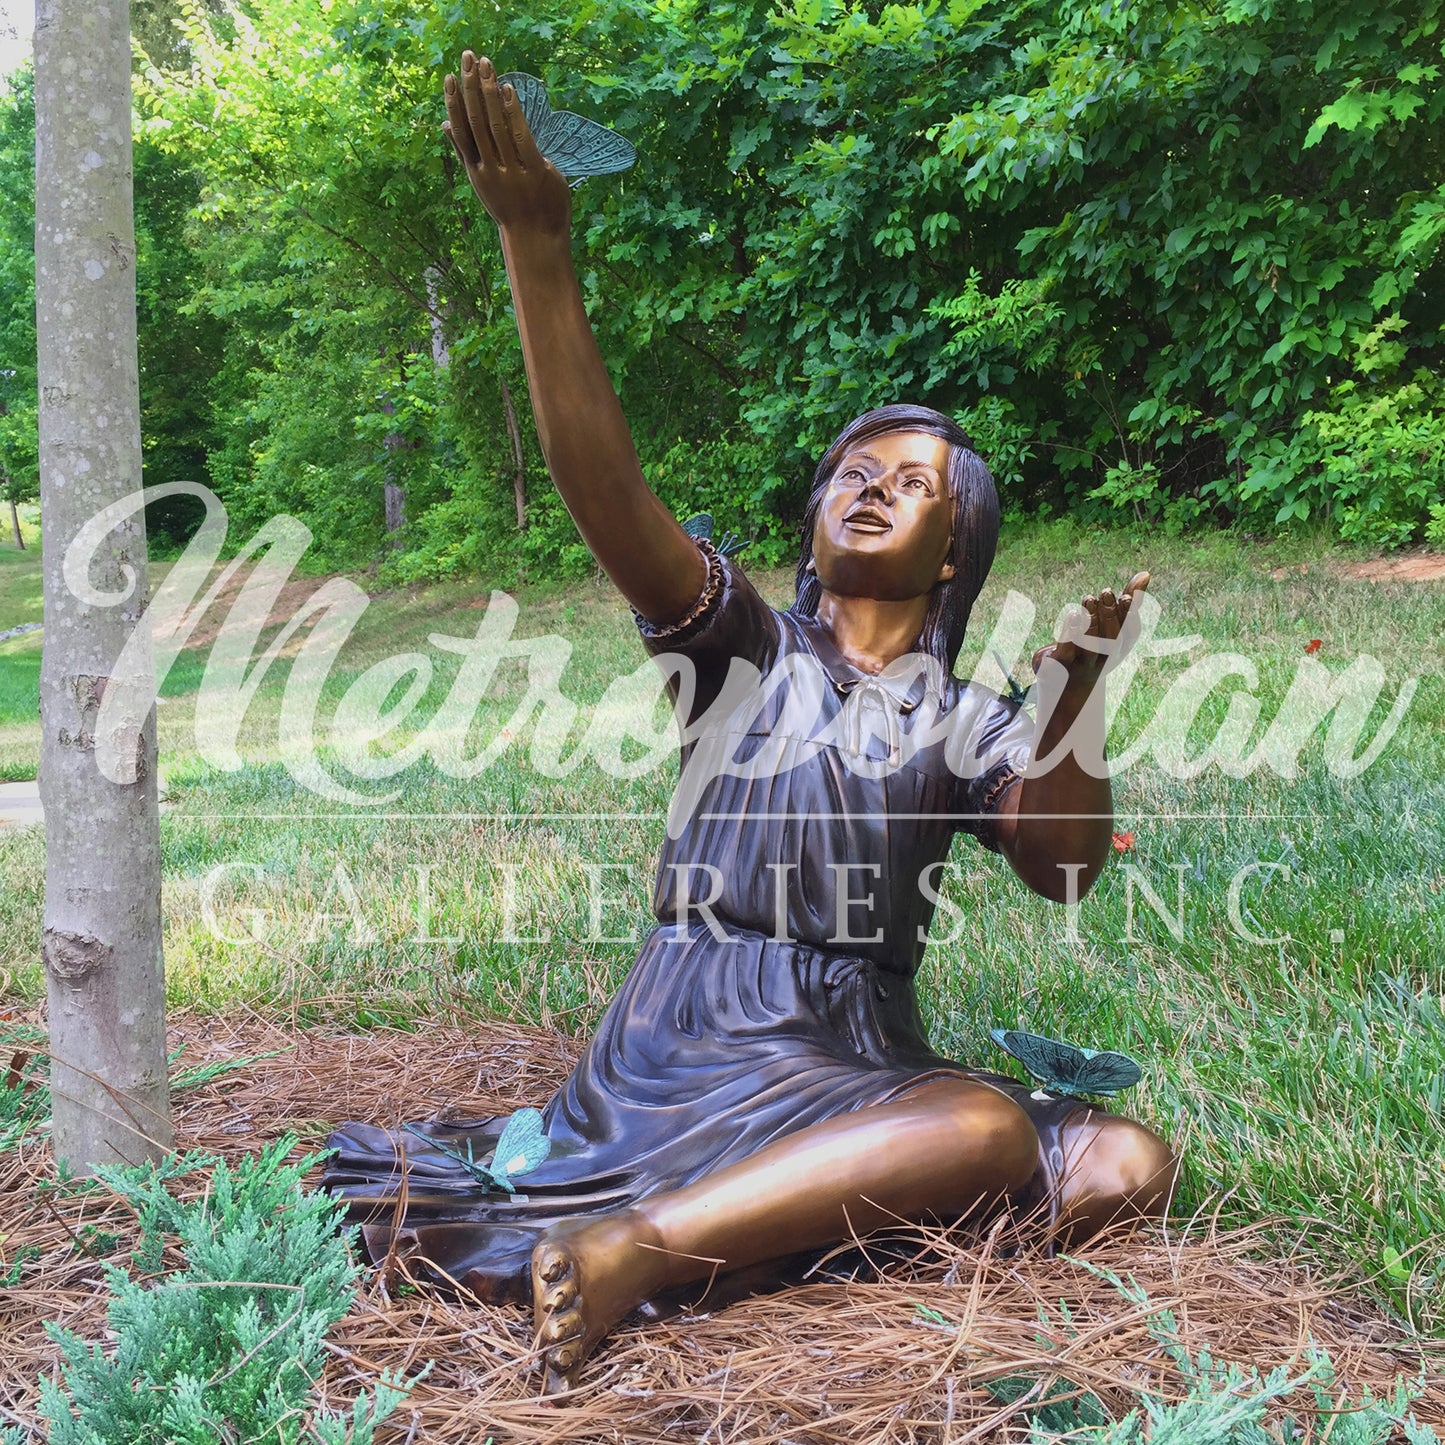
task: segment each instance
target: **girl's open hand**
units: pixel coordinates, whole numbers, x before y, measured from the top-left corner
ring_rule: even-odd
[[[1140,572],[1134,576],[1123,593],[1118,596],[1109,587],[1084,598],[1082,606],[1087,625],[1079,618],[1080,626],[1066,629],[1064,637],[1036,652],[1033,659],[1034,672],[1038,675],[1044,662],[1050,660],[1061,664],[1067,671],[1067,685],[1091,687],[1108,665],[1122,658],[1132,645],[1138,634],[1137,616],[1128,626],[1134,597],[1146,590],[1150,580],[1149,572]],[[1096,639],[1108,646],[1090,646],[1090,639]]]
[[[491,60],[467,50],[462,54],[460,78],[447,74],[444,85],[448,119],[443,127],[466,171],[472,187],[500,229],[514,234],[565,235],[570,231],[571,209],[570,191],[561,173],[540,154],[512,86],[499,86]]]

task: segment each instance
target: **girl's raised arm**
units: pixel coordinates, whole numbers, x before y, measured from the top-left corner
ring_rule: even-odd
[[[666,625],[688,614],[703,590],[707,568],[700,551],[645,482],[632,439],[588,321],[570,252],[571,195],[565,179],[539,152],[512,87],[499,87],[491,61],[463,52],[460,77],[446,76],[447,133],[475,190],[499,228],[517,318],[537,428],[549,472],[588,547],[628,601],[649,621]]]

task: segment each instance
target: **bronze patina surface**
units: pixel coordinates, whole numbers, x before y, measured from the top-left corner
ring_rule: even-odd
[[[696,1281],[780,1279],[789,1260],[901,1219],[979,1222],[1007,1206],[1034,1206],[1049,1237],[1077,1240],[1115,1220],[1163,1212],[1177,1164],[1166,1144],[1139,1123],[939,1057],[925,1038],[913,982],[954,832],[969,832],[1048,898],[1078,897],[1099,874],[1111,841],[1112,805],[1104,748],[1103,672],[1147,573],[1084,600],[1088,626],[1036,654],[1038,718],[951,673],[966,621],[995,553],[999,510],[990,475],[954,422],[922,406],[883,407],[851,422],[820,462],[805,523],[797,602],[784,614],[767,607],[739,568],[689,536],[648,488],[584,310],[571,255],[569,186],[538,153],[511,87],[499,87],[491,62],[468,53],[446,85],[447,133],[502,238],[541,441],[551,475],[588,546],[638,614],[643,643],[665,663],[684,734],[682,790],[659,865],[653,930],[575,1071],[544,1112],[552,1153],[511,1198],[485,1187],[457,1156],[487,1157],[503,1120],[426,1124],[398,1134],[360,1123],[337,1130],[327,1186],[349,1200],[374,1259],[400,1247],[424,1266],[489,1298],[531,1298],[551,1389],[567,1388],[587,1355],[624,1315]]]

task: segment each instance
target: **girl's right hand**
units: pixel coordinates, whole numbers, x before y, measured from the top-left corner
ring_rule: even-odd
[[[493,63],[466,50],[462,56],[460,78],[448,74],[444,82],[448,118],[443,128],[465,168],[472,187],[501,230],[512,235],[565,236],[570,232],[571,194],[564,177],[540,154],[512,86],[499,87]]]

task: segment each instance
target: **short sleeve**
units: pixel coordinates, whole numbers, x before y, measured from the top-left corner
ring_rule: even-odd
[[[701,597],[685,617],[669,625],[657,625],[633,611],[644,646],[669,672],[668,689],[676,703],[680,666],[691,667],[695,680],[695,690],[686,723],[705,712],[721,690],[735,659],[742,659],[763,674],[772,666],[780,645],[781,625],[777,615],[763,600],[744,573],[706,539],[694,538],[707,563],[707,576]]]
[[[963,756],[956,803],[960,819],[960,830],[974,835],[982,845],[997,853],[999,849],[995,828],[996,813],[1010,788],[1022,778],[1032,751],[1035,719],[1020,705],[1001,697],[994,697],[981,709]]]

